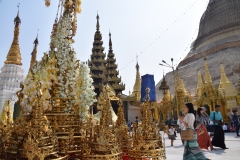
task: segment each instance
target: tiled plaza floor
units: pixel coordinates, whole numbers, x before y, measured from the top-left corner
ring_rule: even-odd
[[[226,146],[230,149],[224,150],[217,148],[217,149],[213,151],[207,150],[203,150],[204,154],[205,152],[206,157],[212,160],[240,160],[240,138],[238,137],[236,137],[236,133],[225,133],[225,140]],[[166,151],[167,160],[182,160],[183,158],[183,154],[184,148],[182,144],[180,139],[180,135],[178,134],[175,141],[174,140],[174,145],[175,146],[171,147],[171,140],[168,139],[166,134],[164,137],[165,137],[165,141]]]

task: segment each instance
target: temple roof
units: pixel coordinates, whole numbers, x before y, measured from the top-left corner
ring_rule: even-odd
[[[166,80],[164,75],[163,74],[163,79],[159,88],[159,90],[169,90],[169,87]]]
[[[206,10],[203,14],[201,18],[199,28],[199,32],[197,38],[193,44],[193,48],[195,48],[199,45],[208,37],[216,33],[236,27],[238,27],[240,23],[240,1],[238,0],[210,0],[208,6]]]

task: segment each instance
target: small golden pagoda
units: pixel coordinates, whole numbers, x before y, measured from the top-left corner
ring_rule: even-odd
[[[89,132],[91,136],[88,142],[86,141],[83,146],[84,146],[83,151],[83,160],[107,160],[105,159],[112,160],[121,160],[122,156],[122,153],[117,140],[114,129],[111,112],[111,105],[110,98],[108,95],[107,87],[103,86],[101,94],[102,93],[105,99],[101,102],[104,103],[104,107],[102,110],[102,114],[100,120],[100,124],[92,127],[94,127],[94,129],[93,130],[90,126],[89,128]]]
[[[50,159],[56,158],[67,159],[68,156],[61,156],[57,154],[58,150],[58,140],[55,134],[51,129],[48,122],[47,117],[43,115],[43,108],[40,100],[42,96],[41,86],[41,82],[38,82],[37,91],[35,96],[36,102],[32,109],[32,115],[25,115],[22,117],[17,119],[12,130],[11,136],[9,139],[7,150],[7,156],[9,159],[18,158],[26,158],[30,160],[38,159],[43,160],[46,158],[52,158]]]
[[[228,115],[232,113],[232,109],[233,110],[237,109],[238,103],[237,105],[236,97],[238,93],[236,88],[235,87],[232,83],[233,82],[229,81],[225,73],[224,67],[222,62],[221,61],[220,66],[221,76],[219,85],[218,89],[224,97],[226,99],[227,105],[227,111]]]
[[[214,110],[215,109],[215,105],[218,104],[221,106],[220,111],[222,114],[224,119],[227,120],[227,104],[225,99],[216,87],[213,85],[211,76],[209,72],[208,65],[206,57],[204,57],[205,75],[204,79],[204,83],[202,85],[202,80],[200,71],[197,73],[199,74],[198,79],[197,93],[196,93],[198,96],[197,100],[195,102],[196,106],[199,107],[205,106],[210,112]]]
[[[126,116],[129,121],[134,121],[134,120],[137,115],[140,120],[141,118],[141,106],[140,108],[141,102],[141,79],[139,69],[140,68],[138,62],[136,64],[136,75],[135,82],[134,84],[132,94],[129,90],[129,95],[123,97],[123,101],[124,101],[127,112]]]
[[[118,116],[115,126],[115,133],[117,138],[118,144],[119,144],[122,151],[124,153],[127,155],[128,149],[130,146],[131,140],[132,140],[129,133],[128,129],[129,129],[127,125],[126,126],[126,121],[124,117],[124,107],[122,99],[122,95],[120,92],[118,95],[119,100],[118,103],[118,111],[117,118]]]
[[[135,159],[150,158],[153,160],[166,160],[165,145],[162,141],[162,138],[159,132],[159,129],[156,124],[153,120],[153,114],[151,108],[150,96],[149,95],[150,89],[146,87],[146,93],[145,102],[141,105],[143,113],[142,118],[142,124],[137,126],[138,125],[134,125],[133,132],[133,142],[131,146],[129,147],[128,152],[129,159]]]
[[[172,117],[170,116],[174,114],[174,106],[170,93],[170,89],[168,85],[164,75],[163,74],[163,79],[159,88],[159,90],[162,90],[163,96],[163,97],[159,105],[160,111],[160,118],[161,122],[163,120],[167,120],[167,118]]]
[[[190,102],[191,101],[191,97],[189,96],[187,91],[186,90],[183,79],[182,79],[178,73],[177,71],[177,75],[176,73],[174,80],[175,78],[175,95],[173,99],[174,107],[175,105],[176,110],[174,110],[174,117],[178,117],[178,115],[184,111],[184,107],[186,102]]]

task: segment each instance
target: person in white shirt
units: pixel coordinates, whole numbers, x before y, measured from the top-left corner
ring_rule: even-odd
[[[227,129],[227,127],[226,122],[222,127],[222,128],[225,132]]]
[[[169,137],[171,140],[171,146],[173,146],[173,142],[176,138],[175,137],[175,133],[174,135],[175,129],[174,127],[171,123],[169,131]]]
[[[180,132],[179,132],[181,136],[181,130],[185,129],[184,128],[184,124],[178,119],[177,123],[179,126]],[[179,117],[184,117],[183,113],[182,115],[181,113]],[[184,140],[181,140],[183,145],[184,145]]]

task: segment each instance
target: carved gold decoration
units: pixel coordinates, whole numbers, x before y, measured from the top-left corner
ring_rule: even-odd
[[[146,96],[145,101],[142,105],[142,113],[143,111],[142,120],[142,124],[137,126],[138,125],[134,124],[133,135],[133,142],[129,148],[128,150],[128,154],[130,159],[136,159],[149,158],[161,160],[166,160],[165,145],[162,141],[162,138],[159,132],[159,127],[158,129],[157,125],[153,119],[153,114],[151,108],[151,104],[149,101],[149,94],[150,90],[148,87],[146,90]]]
[[[122,154],[121,150],[120,148],[116,137],[112,119],[111,108],[110,98],[108,92],[108,88],[107,86],[103,86],[102,94],[104,98],[104,106],[102,109],[102,114],[100,120],[100,124],[95,126],[94,128],[94,133],[89,135],[94,135],[92,136],[91,136],[89,142],[85,141],[83,153],[83,160],[96,160],[94,159],[103,160],[107,160],[105,159],[114,160],[121,160]],[[90,133],[93,132],[93,131],[90,127],[89,129]],[[84,139],[87,139],[86,134]]]

